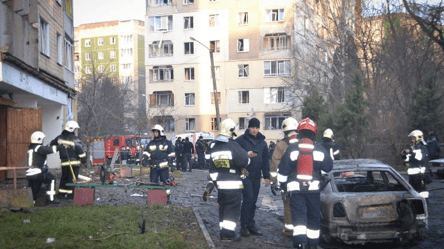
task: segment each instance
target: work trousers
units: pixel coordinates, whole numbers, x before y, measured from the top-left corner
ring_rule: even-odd
[[[73,178],[72,172],[71,171],[70,166],[62,166],[62,174],[60,182],[59,191],[60,194],[64,194],[73,195],[74,186],[66,186],[67,183],[74,183]],[[79,172],[80,166],[79,165],[71,166],[75,176],[75,179],[78,179]]]
[[[293,223],[291,214],[290,201],[290,197],[285,194],[287,193],[282,193],[281,196],[282,196],[284,211],[284,224],[285,230],[290,231],[292,232],[293,228]]]
[[[168,168],[160,169],[160,170],[155,168],[151,168],[150,175],[150,181],[153,183],[159,183],[159,177],[161,182],[166,183],[166,181],[169,177],[169,172]]]
[[[317,245],[319,241],[320,227],[320,218],[321,220],[320,211],[321,209],[320,194],[319,192],[311,193],[303,192],[305,193],[292,193],[291,196],[290,202],[292,221],[293,219],[293,246],[296,246],[300,244]]]
[[[33,196],[33,200],[37,200],[39,196],[39,191],[40,193],[42,183],[46,184],[46,197],[48,201],[53,201],[55,197],[56,189],[56,177],[50,173],[45,173],[41,173],[36,175],[31,176],[27,176],[26,178],[28,182],[28,186],[31,188]]]
[[[205,153],[198,153],[198,165],[200,169],[204,169],[205,167]]]
[[[256,204],[260,188],[260,178],[252,179],[248,177],[242,180],[244,187],[242,191],[242,195],[243,201],[242,199],[241,214],[240,221],[242,226],[254,227],[255,225],[254,216],[255,218]]]
[[[242,192],[241,189],[232,189],[228,190],[224,189],[219,189],[218,192],[219,215],[219,221],[220,229],[223,229],[234,232],[236,227],[236,222],[239,220],[241,201],[241,196]]]
[[[409,182],[410,184],[418,193],[427,192],[427,190],[426,186],[423,181],[423,175],[421,174],[415,174],[413,175],[409,175]],[[426,198],[428,198],[427,196]]]
[[[184,153],[183,155],[182,170],[184,171],[188,170],[186,169],[193,170],[191,169],[192,165],[190,163],[191,157],[191,153]]]

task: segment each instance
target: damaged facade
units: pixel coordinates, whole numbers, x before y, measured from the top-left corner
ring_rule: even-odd
[[[74,37],[72,0],[7,0],[1,2],[0,9],[0,166],[26,166],[26,152],[29,146],[31,133],[40,129],[46,136],[45,144],[62,132],[64,123],[69,119],[76,119],[73,62],[73,41]],[[52,168],[60,166],[58,154],[53,154],[48,157],[48,165]],[[13,171],[0,171],[0,179],[10,178]]]

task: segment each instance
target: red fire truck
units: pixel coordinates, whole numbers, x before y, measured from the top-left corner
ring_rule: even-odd
[[[119,155],[121,150],[123,146],[131,151],[131,157],[135,157],[137,150],[139,139],[134,135],[121,135],[117,136],[112,136],[104,138],[98,138],[94,139],[91,148],[92,161],[93,165],[100,165],[104,162],[107,164],[109,164],[113,156],[115,150],[118,149]]]

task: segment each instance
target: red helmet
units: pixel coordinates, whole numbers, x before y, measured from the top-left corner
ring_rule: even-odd
[[[298,125],[298,132],[302,130],[310,130],[314,132],[316,135],[317,129],[317,125],[314,121],[309,118],[304,118],[306,119],[301,120]]]

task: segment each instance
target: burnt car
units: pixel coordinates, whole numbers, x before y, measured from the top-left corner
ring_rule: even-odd
[[[419,240],[427,228],[428,216],[426,200],[416,192],[406,180],[392,167],[377,160],[369,159],[334,160],[334,166],[331,172],[324,175],[323,189],[321,193],[321,236],[324,241],[338,240],[348,244],[364,244],[370,242],[396,242],[407,243],[413,240]]]

